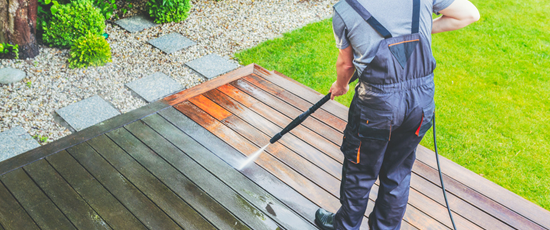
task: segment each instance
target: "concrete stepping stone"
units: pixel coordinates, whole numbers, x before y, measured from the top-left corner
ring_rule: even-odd
[[[96,95],[97,96],[90,97],[79,102],[70,105],[55,111],[57,114],[56,120],[63,125],[68,128],[73,132],[80,131],[86,128],[94,125],[104,121],[120,114],[120,112],[116,109],[109,103],[104,100],[100,97]]]
[[[205,56],[186,63],[186,65],[195,71],[207,78],[210,79],[214,78],[220,75],[228,72],[240,66],[216,54],[211,54],[206,56]]]
[[[148,76],[134,81],[126,84],[127,87],[140,97],[149,102],[153,102],[158,100],[164,97],[183,90],[183,87],[178,82],[161,72],[157,72]]]
[[[40,144],[34,139],[20,126],[15,127],[10,129],[6,131],[0,133],[0,162],[13,157],[30,150],[35,148],[40,147]]]
[[[24,71],[12,68],[3,68],[1,69],[0,70],[0,84],[9,84],[20,81],[26,77],[26,73]]]
[[[122,19],[115,21],[116,24],[120,26],[124,29],[132,33],[141,31],[142,30],[158,25],[151,19],[150,18],[143,15],[138,15],[131,17]]]
[[[155,39],[153,39],[148,41],[149,43],[159,49],[168,54],[170,54],[180,50],[196,44],[195,42],[189,39],[178,33],[171,33]]]

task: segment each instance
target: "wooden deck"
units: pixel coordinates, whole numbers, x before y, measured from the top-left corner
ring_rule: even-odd
[[[339,208],[339,187],[343,157],[339,149],[347,117],[347,108],[331,100],[300,126],[269,147],[254,164],[241,171],[235,169],[251,154],[264,145],[292,119],[323,96],[277,72],[271,72],[255,65],[249,65],[200,85],[87,129],[0,163],[0,229],[266,229],[315,229],[314,213],[320,206],[333,212]],[[444,158],[442,163],[449,200],[458,229],[550,229],[550,213],[536,205]],[[442,196],[433,152],[423,147],[419,147],[413,172],[409,203],[401,229],[450,229],[451,225]],[[373,202],[376,198],[378,188],[376,184],[369,196]],[[366,218],[374,205],[370,202],[362,229],[366,229]]]

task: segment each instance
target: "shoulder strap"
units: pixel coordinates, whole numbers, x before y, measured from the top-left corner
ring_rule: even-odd
[[[420,0],[413,0],[413,9],[412,26],[411,33],[418,33],[419,31],[419,24],[420,18],[419,20],[420,14]]]
[[[357,0],[346,0],[347,3],[368,23],[382,36],[385,38],[390,38],[392,37],[391,33],[376,20]],[[416,0],[414,1],[418,1],[420,0]]]

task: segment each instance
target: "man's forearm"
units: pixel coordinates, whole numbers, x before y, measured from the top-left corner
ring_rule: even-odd
[[[347,48],[339,50],[339,54],[336,63],[337,79],[337,83],[338,85],[343,87],[347,85],[352,76],[354,72],[355,68],[353,64],[353,50],[351,46],[348,46]]]
[[[449,31],[457,30],[462,28],[478,20],[479,20],[480,16],[479,12],[473,4],[467,0],[455,0],[450,6],[445,9],[439,12],[444,16],[442,16],[433,20],[432,34]]]

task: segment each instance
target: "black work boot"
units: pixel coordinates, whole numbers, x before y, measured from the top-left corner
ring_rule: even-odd
[[[335,229],[333,225],[334,215],[336,214],[327,211],[321,208],[320,208],[316,211],[315,216],[315,222],[320,229],[325,230],[333,230]]]

